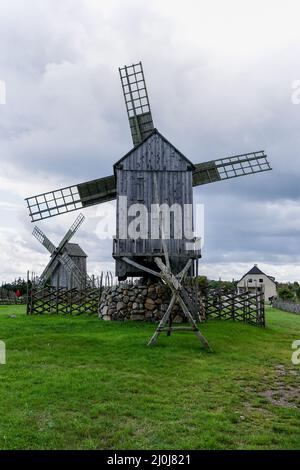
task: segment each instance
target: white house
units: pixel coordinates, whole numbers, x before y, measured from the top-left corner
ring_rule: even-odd
[[[272,297],[277,295],[276,285],[275,278],[267,275],[260,270],[256,264],[255,264],[252,269],[248,272],[238,281],[237,286],[238,293],[241,293],[245,291],[259,292],[263,291],[266,302]]]

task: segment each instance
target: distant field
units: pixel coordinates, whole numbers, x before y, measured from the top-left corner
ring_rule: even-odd
[[[0,365],[0,449],[250,449],[300,449],[300,367],[291,364],[291,341],[300,338],[300,317],[271,309],[267,311],[267,329],[230,322],[213,321],[202,325],[202,330],[212,345],[214,353],[204,351],[192,333],[177,333],[170,337],[161,335],[156,346],[150,348],[145,345],[154,330],[154,325],[142,323],[102,322],[96,318],[86,317],[69,318],[52,316],[26,317],[24,306],[1,306],[0,311],[0,339],[7,343],[7,365]]]

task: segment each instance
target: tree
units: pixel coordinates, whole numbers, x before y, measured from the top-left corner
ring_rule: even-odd
[[[285,300],[293,300],[295,299],[295,295],[293,291],[287,286],[285,286],[278,289],[278,295],[280,299]]]

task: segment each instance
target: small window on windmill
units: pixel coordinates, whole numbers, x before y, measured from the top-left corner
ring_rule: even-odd
[[[252,283],[252,279],[249,279],[248,282],[251,283]]]
[[[261,283],[263,283],[264,282],[262,278],[260,278],[259,281]]]

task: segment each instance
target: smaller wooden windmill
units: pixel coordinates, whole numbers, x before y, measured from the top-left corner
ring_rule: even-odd
[[[69,242],[84,220],[84,216],[80,214],[70,228],[58,246],[56,247],[44,233],[36,226],[33,231],[34,237],[50,252],[51,256],[50,260],[39,279],[39,283],[42,285],[49,281],[51,285],[55,287],[75,288],[81,288],[91,284],[91,280],[87,274],[86,262],[87,256],[78,244]]]

